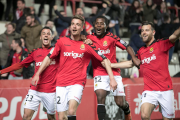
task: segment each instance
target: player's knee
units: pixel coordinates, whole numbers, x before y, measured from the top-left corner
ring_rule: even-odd
[[[101,96],[97,96],[98,105],[99,104],[105,104],[105,97]]]
[[[146,113],[141,112],[141,116],[142,120],[149,120],[149,115]]]
[[[76,110],[73,108],[69,108],[68,113],[68,115],[72,116],[76,114]]]
[[[67,116],[59,116],[58,120],[68,120]]]
[[[24,114],[23,116],[23,120],[31,120],[31,118],[28,114]]]
[[[115,101],[117,105],[118,106],[123,109],[125,106],[125,102],[122,100],[115,100]]]

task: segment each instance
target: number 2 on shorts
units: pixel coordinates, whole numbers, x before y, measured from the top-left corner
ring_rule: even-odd
[[[27,101],[32,101],[33,97],[33,95],[27,95],[26,100]]]
[[[60,100],[60,96],[57,96],[57,104],[61,104]]]
[[[103,82],[101,80],[101,76],[97,76],[96,78],[95,76],[95,83],[99,82]]]

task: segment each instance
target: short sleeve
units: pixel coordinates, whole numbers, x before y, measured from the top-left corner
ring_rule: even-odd
[[[121,40],[118,36],[114,35],[111,33],[113,35],[109,35],[114,39],[115,43],[115,45],[122,49],[123,50],[125,50],[128,46],[128,45],[125,41]]]
[[[98,50],[97,50],[96,46],[92,44],[93,45],[86,45],[87,47],[87,52],[100,61],[102,61],[107,58]]]
[[[162,40],[158,40],[160,46],[159,46],[162,51],[167,51],[175,45],[175,43],[170,43],[172,42],[168,39],[160,39]]]
[[[33,58],[35,50],[32,51],[32,52],[28,54],[28,57],[27,57],[19,63],[21,64],[21,65],[27,68],[34,60],[34,56]]]
[[[56,58],[59,54],[61,49],[61,43],[62,45],[61,40],[62,39],[58,39],[55,45],[55,47],[53,47],[50,51],[48,55],[48,57],[52,59]]]

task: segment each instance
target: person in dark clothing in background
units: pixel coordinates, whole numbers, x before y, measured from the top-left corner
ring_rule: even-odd
[[[40,3],[39,12],[38,13],[38,17],[42,16],[41,15],[42,10],[44,9],[44,5],[46,2],[47,1],[47,2],[49,5],[49,19],[52,19],[52,13],[53,7],[55,4],[55,0],[45,0],[41,0]]]
[[[107,8],[107,4],[104,3],[102,4],[103,8],[99,13],[98,12],[96,16],[89,18],[90,17],[86,18],[85,19],[85,23],[84,28],[82,33],[85,35],[88,33],[89,35],[93,29],[92,23],[94,22],[96,18],[104,13],[106,8]],[[57,7],[55,4],[54,9],[56,14],[59,18],[65,22],[67,22],[69,25],[70,27],[71,21],[71,17],[65,17],[58,12]],[[78,15],[82,15],[82,17],[84,13],[82,9],[83,8],[77,8],[76,11],[77,16]]]
[[[62,20],[57,16],[54,21],[54,22],[56,29],[57,33],[58,31],[58,37],[62,32],[62,31],[68,27],[69,27],[69,24],[66,22]],[[66,17],[65,14],[65,12],[63,11],[59,11],[61,15],[64,15],[62,16]]]
[[[13,8],[13,12],[14,14],[17,8],[17,0],[6,0],[7,5],[6,3],[5,17],[6,22],[7,21],[11,20],[9,19],[9,15],[11,8],[11,6],[13,6],[12,10]],[[1,8],[1,7],[0,6],[0,8]],[[2,11],[2,13],[3,13],[3,12]]]

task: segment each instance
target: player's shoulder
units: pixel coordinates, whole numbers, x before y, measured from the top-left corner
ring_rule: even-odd
[[[138,53],[140,53],[144,51],[145,49],[146,51],[146,49],[145,45],[141,47],[137,52]]]
[[[166,38],[158,39],[157,38],[157,42],[161,42],[169,40],[169,38],[167,36]]]
[[[110,32],[107,32],[105,35],[105,37],[108,37],[115,40],[120,40],[120,38],[114,34]]]

